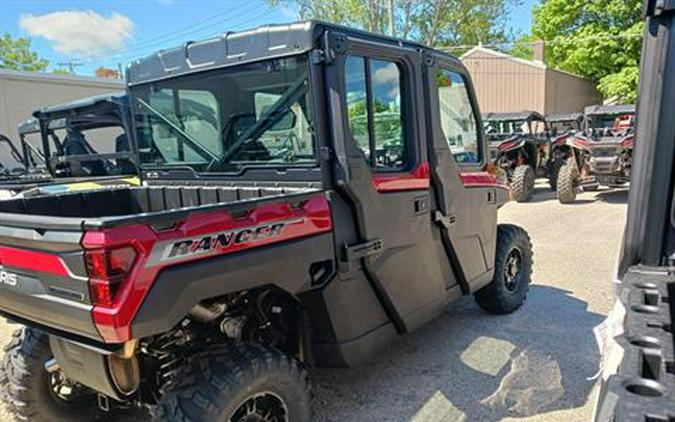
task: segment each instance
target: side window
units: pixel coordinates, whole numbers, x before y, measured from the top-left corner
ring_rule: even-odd
[[[437,79],[441,124],[443,132],[449,147],[456,160],[459,164],[476,164],[482,162],[481,151],[479,141],[477,123],[472,107],[464,76],[446,69],[439,69],[437,73]]]
[[[371,167],[382,170],[401,170],[406,165],[406,154],[403,119],[401,108],[401,87],[402,81],[401,74],[398,64],[390,61],[378,60],[354,56],[349,56],[346,62],[345,69],[347,110],[351,132],[358,147],[363,153]]]

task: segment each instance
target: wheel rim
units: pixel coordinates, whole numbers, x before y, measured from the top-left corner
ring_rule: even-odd
[[[289,422],[289,414],[287,406],[283,399],[277,394],[270,392],[262,392],[248,397],[237,407],[229,421],[232,422]]]
[[[519,248],[515,247],[508,254],[505,261],[503,277],[506,290],[512,293],[518,289],[520,282],[522,271],[522,253]]]

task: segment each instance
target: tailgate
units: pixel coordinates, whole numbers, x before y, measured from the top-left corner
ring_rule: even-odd
[[[85,266],[83,249],[80,243],[83,233],[78,230],[55,230],[14,227],[3,223],[0,227],[0,312],[10,319],[14,318],[23,322],[79,335],[98,340],[101,338],[93,322],[91,313],[92,309]],[[30,216],[37,220],[40,216]]]

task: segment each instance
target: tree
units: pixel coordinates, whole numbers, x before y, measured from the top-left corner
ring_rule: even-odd
[[[468,44],[504,42],[510,39],[510,35],[506,29],[506,18],[511,6],[516,4],[521,0],[267,0],[274,7],[284,4],[296,8],[300,19],[318,19],[354,27],[377,33],[386,33],[414,40],[429,45],[440,45],[444,46]]]
[[[541,4],[535,7],[532,32],[533,39],[547,40],[547,61],[550,66],[591,78],[599,82],[598,87],[605,97],[624,102],[634,102],[637,97],[637,76],[639,72],[639,60],[641,52],[641,38],[644,27],[641,14],[643,5],[643,0],[544,0]]]
[[[8,33],[0,38],[0,68],[27,71],[42,71],[46,69],[49,63],[47,60],[39,58],[38,54],[30,50],[31,42],[29,38],[12,38]]]

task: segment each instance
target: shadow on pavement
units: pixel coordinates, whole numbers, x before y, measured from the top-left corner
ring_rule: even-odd
[[[314,370],[313,376],[316,395],[314,401],[318,421],[358,420],[363,421],[412,421],[498,420],[508,416],[525,417],[552,411],[582,407],[586,402],[594,382],[587,380],[598,371],[599,355],[592,331],[605,317],[588,311],[586,302],[573,298],[569,292],[551,287],[534,285],[531,290],[526,305],[515,314],[501,317],[485,314],[469,297],[455,305],[441,317],[414,334],[402,337],[377,359],[361,368]]]
[[[617,189],[612,189],[598,192],[597,197],[598,200],[611,204],[627,204],[628,200],[629,188],[619,188]]]
[[[550,201],[552,200],[557,201],[557,195],[555,191],[551,190],[551,189],[547,182],[546,184],[538,183],[534,190],[532,197],[529,202],[532,203],[536,203]]]

